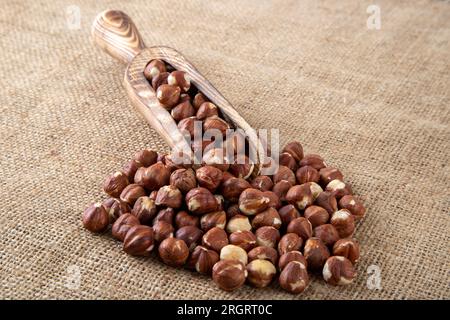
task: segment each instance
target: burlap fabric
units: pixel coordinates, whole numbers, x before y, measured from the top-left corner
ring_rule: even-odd
[[[378,1],[381,15],[381,30],[367,28],[369,1],[132,1],[69,1],[20,1],[4,3],[0,12],[0,71],[1,140],[0,273],[0,298],[77,298],[171,299],[175,298],[276,299],[359,299],[450,298],[449,279],[450,189],[449,155],[450,7],[448,1]],[[305,294],[293,296],[274,286],[261,290],[245,287],[230,294],[219,290],[209,278],[186,271],[169,268],[156,260],[132,257],[122,252],[120,244],[109,237],[92,235],[81,227],[80,214],[87,203],[104,198],[100,185],[106,174],[122,166],[132,154],[144,147],[165,151],[166,145],[132,108],[121,85],[124,67],[93,46],[89,39],[90,26],[95,14],[107,8],[123,9],[135,20],[147,44],[167,44],[183,52],[255,128],[279,128],[283,142],[293,139],[301,140],[306,151],[321,153],[329,163],[340,167],[356,192],[364,197],[369,212],[355,234],[363,247],[358,279],[352,286],[334,288],[315,277]],[[77,5],[81,13],[80,29],[64,16],[69,5]],[[373,264],[381,270],[381,288],[374,290],[368,269]]]

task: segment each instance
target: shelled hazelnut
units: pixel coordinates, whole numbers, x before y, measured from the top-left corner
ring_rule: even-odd
[[[239,197],[239,208],[244,214],[249,215],[254,215],[263,211],[268,208],[268,205],[270,200],[268,197],[264,196],[263,192],[257,189],[249,188],[241,193]]]
[[[169,110],[173,108],[177,103],[179,99],[181,92],[180,88],[177,86],[175,86],[167,84],[163,84],[158,87],[156,91],[156,95],[159,101],[163,107]]]
[[[221,249],[229,243],[227,234],[226,233],[223,229],[217,227],[213,227],[204,234],[202,238],[202,245],[219,253]]]
[[[152,78],[151,83],[152,88],[156,91],[159,86],[169,83],[167,81],[169,74],[168,72],[161,72]]]
[[[306,208],[304,213],[304,217],[309,220],[313,228],[325,224],[329,221],[329,213],[323,208],[315,205],[309,206],[311,207]]]
[[[195,122],[197,121],[197,118],[192,116],[191,117],[185,118],[179,121],[177,126],[178,128],[184,135],[189,136],[192,138],[194,137]]]
[[[269,208],[273,208],[277,209],[281,208],[282,204],[282,203],[278,196],[274,192],[270,191],[265,191],[264,190],[263,195],[269,199],[268,206]]]
[[[299,217],[292,220],[291,221],[288,225],[286,231],[289,233],[294,233],[301,237],[304,241],[305,241],[311,237],[313,232],[311,223],[305,218],[303,217]]]
[[[328,247],[333,246],[334,243],[339,240],[339,236],[338,232],[335,227],[331,224],[323,224],[314,228],[314,236],[320,239],[325,245],[330,246]]]
[[[278,264],[278,269],[281,271],[285,268],[288,263],[292,261],[296,261],[300,262],[304,265],[307,266],[307,262],[305,258],[300,251],[289,251],[280,256]]]
[[[278,252],[280,256],[281,256],[288,252],[293,251],[299,251],[302,246],[304,240],[295,233],[288,233],[284,235],[283,235],[278,243]]]
[[[240,178],[247,179],[251,176],[255,167],[254,163],[246,156],[244,156],[244,160],[242,161],[237,161],[240,159],[236,159],[235,163],[230,164],[229,171],[232,174],[236,177]]]
[[[136,153],[134,157],[134,160],[141,164],[145,167],[148,167],[156,163],[158,155],[155,151],[147,149],[145,149]]]
[[[229,243],[240,247],[246,251],[248,252],[249,251],[256,247],[256,236],[250,231],[238,231],[231,233],[229,236]]]
[[[187,92],[190,88],[190,79],[188,75],[185,72],[181,71],[172,71],[168,77],[167,81],[169,85],[176,86],[180,88],[182,92]]]
[[[202,162],[202,164],[207,165],[213,166],[225,172],[225,171],[229,170],[230,166],[230,164],[223,149],[217,147],[211,148],[208,146],[207,150],[203,153]]]
[[[315,201],[315,204],[325,209],[330,215],[337,211],[337,201],[334,195],[330,192],[325,191],[320,193]]]
[[[273,187],[274,184],[273,183],[271,178],[267,176],[257,176],[252,180],[251,185],[254,188],[264,192],[266,191],[270,191]]]
[[[282,150],[282,153],[286,153],[284,152],[291,154],[295,160],[295,161],[300,162],[303,158],[304,157],[303,148],[299,141],[292,141],[285,145]]]
[[[189,259],[188,264],[189,265],[198,272],[202,274],[206,274],[208,275],[212,273],[213,266],[219,261],[219,254],[213,250],[208,249],[202,246],[196,246]]]
[[[202,187],[198,187],[190,190],[186,195],[186,205],[191,213],[199,215],[215,211],[219,208],[217,201],[213,194],[207,189]]]
[[[319,170],[327,166],[323,158],[320,156],[316,154],[307,154],[309,155],[305,155],[303,159],[300,162],[300,167],[306,166],[310,166],[317,170]]]
[[[235,203],[236,204],[231,204],[227,209],[226,213],[227,215],[227,219],[231,219],[233,217],[237,215],[242,215],[242,213],[239,209],[239,205]]]
[[[234,260],[219,260],[214,266],[212,272],[213,281],[217,284],[218,287],[226,291],[232,291],[242,286],[246,279],[247,275],[247,271],[244,265],[240,261]]]
[[[264,211],[255,215],[255,216],[252,221],[252,228],[257,229],[264,226],[271,226],[277,229],[281,227],[282,222],[280,216],[277,211],[276,209],[270,207]]]
[[[154,77],[163,72],[166,72],[166,66],[164,62],[158,59],[157,59],[150,61],[147,65],[144,70],[144,76],[150,81]]]
[[[226,215],[225,211],[215,211],[217,212],[213,212],[205,214],[200,218],[200,223],[201,229],[205,232],[214,227],[218,227],[222,229],[224,229],[226,224]]]
[[[195,110],[191,104],[189,100],[187,100],[176,105],[171,111],[171,115],[176,122],[180,121],[183,119],[191,117],[195,115]]]
[[[217,189],[221,182],[222,178],[223,175],[221,170],[215,167],[206,165],[207,166],[203,166],[196,170],[195,174],[198,182],[199,186],[207,189],[212,192],[213,192]]]
[[[362,202],[352,195],[344,195],[339,201],[339,208],[348,210],[355,218],[357,220],[361,219],[365,214],[366,210]]]
[[[158,191],[157,196],[155,202],[156,205],[160,206],[164,206],[173,208],[177,208],[181,207],[183,198],[183,196],[180,190],[176,187],[171,185],[161,187]]]
[[[286,196],[289,190],[293,185],[293,184],[286,180],[282,180],[273,185],[272,192],[274,192],[278,197],[281,201],[286,201]]]
[[[181,168],[176,170],[171,173],[170,178],[170,185],[171,185],[178,188],[183,194],[185,194],[197,186],[197,183],[194,171],[190,168],[186,169],[185,168]]]
[[[106,178],[103,185],[103,190],[109,195],[114,198],[119,198],[120,195],[123,190],[129,183],[127,176],[121,171],[117,171]]]
[[[339,240],[334,244],[332,252],[334,256],[342,256],[348,259],[354,264],[358,262],[360,254],[360,249],[359,244],[355,239],[351,239],[349,238],[347,239],[341,239]]]
[[[222,183],[220,192],[224,197],[226,199],[231,202],[237,202],[240,196],[244,190],[251,188],[251,186],[249,182],[242,178],[237,178],[233,177],[233,178],[228,179]]]
[[[322,185],[326,186],[331,181],[336,179],[342,181],[343,179],[343,175],[337,168],[331,167],[327,167],[320,169],[320,181]]]
[[[287,194],[286,195],[286,201],[291,204],[295,205],[297,209],[302,210],[313,204],[313,197],[310,189],[308,185],[304,184],[302,185],[296,185],[290,188]]]
[[[237,214],[229,219],[227,224],[226,227],[226,231],[231,234],[232,233],[239,231],[251,231],[252,229],[252,225],[251,225],[248,217],[240,214]]]
[[[350,185],[349,184],[337,179],[336,179],[334,180],[333,180],[327,184],[325,190],[332,193],[336,198],[337,199],[339,199],[346,195],[351,195],[352,193],[352,189]]]
[[[197,109],[196,118],[199,120],[204,120],[209,117],[216,116],[218,116],[218,110],[217,106],[210,102],[203,102]]]
[[[131,211],[132,214],[138,218],[141,224],[145,224],[146,225],[150,224],[152,220],[156,215],[158,210],[155,201],[146,196],[142,196],[137,199]]]
[[[287,227],[291,221],[301,216],[299,212],[295,207],[294,205],[288,204],[279,209],[278,212],[282,222],[283,227]]]
[[[194,97],[193,101],[193,105],[196,110],[198,110],[203,103],[208,101],[208,100],[203,94],[199,92]]]
[[[304,256],[307,260],[308,268],[314,271],[321,270],[326,261],[330,255],[329,251],[324,243],[320,239],[315,237],[310,237],[306,242],[304,248]]]
[[[319,182],[320,176],[319,172],[317,170],[310,166],[304,166],[299,168],[296,172],[296,177],[297,181],[299,184],[303,184],[309,182]]]
[[[265,246],[275,248],[277,244],[280,239],[280,235],[279,231],[275,228],[271,226],[264,226],[262,227],[261,227],[255,231],[255,235],[257,239],[257,245],[260,246]]]
[[[194,226],[185,226],[180,228],[176,231],[175,236],[178,239],[183,240],[186,244],[190,251],[194,250],[196,246],[200,243],[203,235],[203,231],[198,228]]]
[[[120,195],[120,200],[131,206],[133,206],[137,199],[143,196],[146,196],[146,193],[144,189],[139,185],[135,184],[131,184],[126,187],[123,190]]]
[[[186,262],[189,256],[189,250],[186,243],[182,240],[176,238],[170,237],[163,240],[160,244],[158,250],[159,255],[162,261],[167,265],[175,267],[179,267],[183,266]]]
[[[210,116],[205,119],[203,123],[203,130],[205,131],[214,130],[218,130],[224,137],[226,134],[226,130],[230,129],[230,125],[224,120],[220,118],[217,116]]]
[[[133,225],[127,232],[124,238],[123,246],[123,250],[127,253],[131,255],[142,256],[149,256],[154,246],[154,237],[153,230],[151,227],[143,225]]]
[[[317,201],[316,200],[318,197],[323,191],[322,187],[317,183],[315,182],[308,182],[304,184],[307,185],[310,189],[311,193],[313,197],[313,201]]]
[[[293,171],[287,167],[282,165],[280,165],[277,172],[273,175],[273,181],[275,184],[281,181],[285,180],[292,184],[293,185],[295,185],[296,181],[295,175]]]
[[[129,183],[134,183],[134,177],[138,168],[143,166],[134,159],[129,161],[123,166],[122,171],[127,177]]]
[[[298,164],[294,157],[289,153],[285,152],[279,155],[279,164],[283,166],[288,167],[291,171],[295,172],[298,168]]]
[[[172,225],[164,221],[157,221],[157,222],[153,224],[154,238],[157,242],[160,242],[167,238],[172,237],[173,237],[174,229]]]
[[[164,186],[169,184],[171,172],[163,163],[158,162],[145,169],[143,176],[143,183],[145,188],[149,191],[157,190]]]
[[[323,277],[326,282],[332,285],[348,285],[353,281],[356,276],[356,272],[351,262],[346,258],[342,256],[333,256],[328,258],[323,268]]]
[[[114,223],[112,226],[112,231],[111,229],[112,235],[113,237],[121,241],[124,241],[125,236],[128,231],[132,226],[140,224],[138,219],[133,215],[129,213],[124,213],[126,214],[121,215]]]
[[[110,223],[112,223],[122,215],[131,211],[130,206],[116,198],[109,198],[105,200],[102,204],[108,213]]]
[[[341,238],[345,238],[350,236],[354,233],[355,227],[354,217],[349,211],[345,209],[341,209],[333,213],[330,220],[331,224],[335,227],[338,233]]]
[[[169,207],[170,208],[164,208],[159,210],[156,216],[153,220],[153,224],[159,221],[164,221],[170,224],[172,224],[174,220],[175,214],[175,213],[174,209]]]
[[[87,229],[92,232],[99,233],[105,231],[109,224],[109,216],[104,206],[100,203],[94,203],[85,209],[83,213],[82,218],[83,226]]]
[[[193,226],[198,227],[200,222],[200,217],[191,215],[187,212],[182,210],[177,213],[175,217],[175,225],[178,230],[182,227],[187,226]]]
[[[281,272],[279,279],[280,285],[283,289],[291,293],[297,294],[303,292],[307,287],[309,283],[309,277],[305,265],[300,262],[296,261],[290,261],[284,268]]]
[[[236,260],[240,261],[243,265],[246,265],[248,260],[247,253],[245,250],[238,246],[231,244],[229,244],[225,246],[220,250],[220,259],[223,260]]]
[[[274,265],[270,261],[261,259],[257,259],[250,262],[246,267],[248,274],[247,281],[254,286],[260,288],[268,286],[272,281],[276,273],[276,269]]]

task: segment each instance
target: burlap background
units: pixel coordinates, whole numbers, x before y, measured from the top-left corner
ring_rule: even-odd
[[[1,112],[0,183],[2,204],[0,208],[0,298],[103,298],[164,299],[170,298],[297,299],[450,298],[449,251],[450,218],[449,161],[450,6],[448,1],[378,1],[381,11],[381,30],[369,30],[365,24],[369,15],[365,10],[373,1],[129,1],[30,1],[5,2],[0,11],[0,102]],[[165,144],[131,107],[121,84],[124,68],[89,42],[90,26],[95,14],[107,8],[123,9],[135,20],[147,44],[167,44],[183,52],[216,86],[251,124],[258,128],[280,128],[283,142],[293,139],[301,139],[307,152],[321,153],[328,162],[341,168],[357,193],[365,197],[368,215],[355,234],[362,244],[362,260],[358,267],[359,277],[354,285],[344,288],[329,287],[321,280],[315,279],[305,294],[297,296],[289,295],[275,286],[262,290],[245,287],[233,293],[220,292],[208,278],[185,271],[176,271],[153,259],[140,259],[123,254],[120,244],[109,237],[92,235],[81,227],[80,214],[87,203],[102,198],[101,182],[106,174],[120,167],[138,149],[148,147],[164,150]],[[382,290],[367,289],[367,269],[371,264],[381,268]],[[81,9],[81,29],[70,30],[64,13],[70,4]],[[79,289],[76,282],[78,270],[80,277]]]

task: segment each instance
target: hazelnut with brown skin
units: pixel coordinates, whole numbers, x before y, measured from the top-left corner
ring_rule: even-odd
[[[228,241],[228,237],[226,233],[223,229],[216,227],[209,229],[203,236],[202,239],[202,245],[219,253],[221,249],[229,243]]]
[[[282,204],[278,196],[274,192],[270,191],[265,191],[264,190],[263,195],[270,199],[269,200],[268,207],[277,209],[281,208]]]
[[[207,189],[212,192],[214,192],[220,184],[222,179],[222,171],[219,169],[215,167],[206,165],[207,166],[203,166],[196,170],[196,176],[199,186]]]
[[[296,181],[295,175],[293,171],[287,167],[282,165],[280,165],[277,172],[273,175],[273,181],[275,184],[283,180],[285,180],[289,182],[293,185],[295,185]]]
[[[186,92],[189,90],[190,86],[190,78],[184,71],[180,71],[176,70],[176,71],[171,72],[167,80],[169,85],[178,86],[181,90],[182,92]]]
[[[203,154],[202,163],[203,164],[213,166],[221,170],[222,171],[226,171],[229,169],[230,165],[225,152],[222,148],[214,147],[209,147],[208,145],[208,147]],[[212,146],[216,146],[213,143]]]
[[[184,241],[188,247],[190,251],[194,250],[194,249],[200,242],[202,238],[203,234],[202,230],[194,226],[185,226],[180,228],[176,231],[175,236],[176,238]]]
[[[260,246],[265,246],[269,247],[276,248],[277,244],[280,239],[280,235],[279,231],[275,228],[270,226],[265,226],[261,227],[255,231],[255,235],[257,239],[257,245]]]
[[[307,262],[305,258],[300,251],[290,251],[280,256],[280,258],[278,264],[278,269],[281,271],[285,268],[288,263],[292,261],[296,261],[300,262],[307,267]]]
[[[233,233],[239,231],[251,231],[252,229],[252,225],[251,225],[248,217],[240,214],[237,214],[229,219],[227,224],[226,227],[226,231],[229,233]]]
[[[321,186],[317,183],[313,182],[308,182],[304,184],[306,185],[310,188],[313,198],[314,202],[323,190]]]
[[[341,238],[345,238],[351,236],[353,233],[355,229],[355,224],[354,217],[349,211],[345,209],[341,209],[333,213],[330,220],[331,224],[335,227],[338,233]]]
[[[127,204],[123,202],[118,199],[112,198],[110,198],[105,200],[102,204],[108,213],[109,217],[110,223],[112,223],[122,215],[131,211],[131,209]]]
[[[185,194],[189,191],[197,186],[197,183],[194,171],[190,168],[186,169],[182,168],[176,170],[171,173],[170,178],[170,185],[171,185],[178,188],[183,194]]]
[[[127,176],[121,171],[117,171],[106,178],[103,184],[103,190],[109,195],[114,198],[118,198],[123,190],[129,183]]]
[[[182,132],[182,134],[186,136],[190,136],[192,139],[194,136],[194,134],[195,122],[198,121],[196,117],[187,117],[189,118],[185,118],[179,121],[177,125],[178,129]]]
[[[213,250],[208,249],[202,246],[196,246],[190,257],[188,262],[188,266],[193,269],[202,274],[206,274],[207,275],[211,274],[213,266],[219,261],[219,254]]]
[[[246,156],[244,156],[244,160],[242,162],[238,157],[233,164],[231,164],[229,169],[230,173],[239,178],[248,179],[251,175],[253,173],[254,167],[255,167],[253,162]]]
[[[83,226],[87,229],[92,232],[98,233],[102,232],[106,230],[109,224],[109,216],[104,206],[100,203],[94,203],[85,209],[82,215],[82,220]]]
[[[334,245],[335,242],[339,240],[339,236],[338,232],[334,226],[330,224],[324,224],[317,226],[314,230],[314,236],[320,239],[326,245],[330,247]]]
[[[240,262],[236,260],[219,260],[214,266],[212,272],[212,276],[213,280],[217,285],[220,289],[227,291],[232,291],[242,286],[245,282],[247,275],[247,271],[244,265]]]
[[[185,211],[180,211],[176,214],[175,219],[175,225],[177,229],[178,229],[185,226],[193,226],[197,227],[201,224],[199,224],[200,220],[198,216],[194,216]]]
[[[166,67],[164,62],[158,59],[154,59],[148,63],[144,70],[144,76],[145,76],[147,80],[151,81],[153,77],[154,77],[163,72],[166,72]]]
[[[174,229],[172,225],[164,221],[157,221],[157,222],[153,224],[154,238],[157,242],[160,242],[167,238],[172,237],[173,237]]]
[[[134,183],[144,187],[144,182],[143,178],[146,170],[148,168],[144,167],[139,167],[136,172],[134,176]]]
[[[142,165],[142,164],[133,159],[128,162],[123,166],[122,171],[127,177],[129,183],[134,183],[134,177],[138,168],[143,166]]]
[[[130,184],[123,190],[120,196],[120,200],[131,206],[133,206],[136,201],[139,197],[146,196],[146,192],[145,192],[144,188],[139,185],[135,184]]]
[[[263,246],[258,246],[248,252],[248,261],[252,261],[256,259],[262,259],[270,261],[275,265],[277,263],[278,259],[278,255],[277,250],[271,247]]]
[[[134,159],[135,160],[143,166],[148,167],[156,163],[158,155],[155,151],[147,149],[145,149],[140,151],[135,154]]]
[[[164,206],[173,208],[177,208],[181,207],[183,198],[183,196],[181,192],[178,188],[171,185],[166,185],[168,186],[161,187],[158,191],[156,199],[155,204],[159,206]]]
[[[341,209],[345,209],[351,212],[355,219],[358,220],[364,217],[366,210],[362,202],[352,195],[344,195],[339,201],[339,208]]]
[[[171,111],[171,115],[176,122],[180,121],[183,119],[194,116],[195,114],[195,110],[191,104],[189,100],[187,100],[176,105]]]
[[[172,224],[174,219],[175,213],[174,209],[172,208],[165,208],[160,210],[156,216],[153,220],[153,224],[157,222],[158,221],[164,221],[170,224]]]
[[[348,259],[354,264],[358,262],[360,254],[360,250],[359,243],[354,239],[349,238],[347,239],[341,239],[339,240],[334,244],[332,252],[334,256],[342,256]]]
[[[356,272],[351,262],[347,258],[340,256],[333,256],[328,258],[323,268],[323,277],[326,282],[330,284],[335,286],[340,285],[347,285],[351,283],[356,276]]]
[[[207,118],[206,118],[203,123],[203,128],[204,132],[211,130],[218,130],[224,137],[226,134],[226,130],[230,129],[230,125],[224,120],[220,118],[217,116],[211,116]]]
[[[256,247],[256,236],[250,231],[238,231],[231,233],[229,236],[229,242],[232,244],[240,247],[246,251],[250,251],[252,249]]]
[[[301,216],[300,215],[299,211],[294,207],[294,205],[289,204],[284,206],[278,210],[278,212],[282,222],[283,227],[287,227],[291,221]]]
[[[251,188],[247,188],[249,189],[244,190],[239,197],[239,207],[240,211],[247,215],[254,215],[263,211],[268,208],[268,206],[270,199],[263,194],[260,190]]]
[[[282,152],[286,152],[292,155],[297,162],[301,161],[302,160],[304,156],[303,149],[302,145],[297,141],[292,141],[283,147]]]
[[[218,110],[217,106],[210,102],[203,102],[197,109],[196,118],[199,120],[203,120],[209,117],[216,116],[218,116]]]
[[[305,265],[300,262],[296,261],[291,261],[285,266],[280,275],[279,280],[280,286],[285,290],[289,292],[294,294],[298,294],[304,291],[307,287],[309,283],[309,278],[307,270]]]
[[[273,186],[272,191],[273,192],[277,195],[281,202],[282,201],[286,201],[286,196],[289,189],[294,185],[289,182],[290,181],[285,180],[281,180]]]
[[[156,201],[157,191],[155,190],[151,192],[150,191],[149,197],[151,200]]]
[[[240,178],[238,178],[232,177],[234,178],[230,178],[223,182],[220,189],[220,193],[224,196],[224,198],[231,202],[237,202],[239,198],[243,191],[251,187],[250,183],[244,179]]]
[[[352,190],[351,185],[340,180],[335,179],[328,183],[325,189],[327,191],[332,193],[338,200],[344,196],[346,195],[350,195],[352,194]]]
[[[243,265],[246,265],[248,260],[247,253],[245,250],[238,246],[232,244],[228,244],[221,249],[220,254],[220,260],[236,260],[240,261]]]
[[[202,187],[198,187],[191,190],[187,193],[185,198],[187,207],[189,211],[196,215],[200,215],[218,210],[219,205],[216,199],[212,193],[207,189]]]
[[[167,84],[162,84],[157,88],[156,93],[157,98],[163,107],[169,110],[170,110],[178,103],[180,96],[181,91],[179,87]]]
[[[166,264],[173,267],[179,267],[183,266],[186,262],[189,256],[189,249],[184,241],[176,238],[170,237],[172,238],[167,238],[160,243],[158,250],[159,255],[162,261]]]
[[[145,169],[143,177],[143,183],[145,188],[149,191],[157,190],[162,187],[169,184],[171,172],[163,163],[158,162]]]
[[[306,166],[310,166],[317,170],[319,170],[327,166],[323,158],[320,156],[316,154],[307,154],[309,155],[305,155],[303,159],[300,162],[300,167]]]
[[[299,251],[303,244],[303,241],[301,237],[294,233],[286,233],[286,234],[282,236],[278,244],[278,252],[280,256],[281,256],[288,252],[293,251]]]
[[[126,214],[121,215],[114,223],[112,226],[112,236],[117,239],[121,241],[123,241],[127,232],[132,226],[140,224],[138,219],[133,215],[129,213],[124,213]]]
[[[304,256],[306,259],[308,264],[308,268],[313,271],[317,271],[322,269],[326,261],[330,255],[329,251],[325,244],[318,238],[314,237],[310,237],[306,242],[304,248]]]
[[[334,213],[337,209],[337,201],[334,195],[330,192],[324,191],[325,192],[321,192],[315,201],[315,204],[325,209],[330,215]]]
[[[147,196],[143,196],[138,198],[134,205],[132,210],[131,211],[132,214],[137,217],[141,224],[148,225],[149,225],[157,213],[157,208],[155,202]]]
[[[309,182],[319,182],[320,176],[319,172],[317,170],[310,166],[304,166],[299,168],[296,172],[296,177],[297,181],[299,184],[303,184]]]
[[[305,209],[304,216],[306,218],[309,220],[313,228],[314,228],[320,225],[326,224],[329,220],[329,214],[324,208],[314,205],[311,206]]]
[[[252,228],[257,229],[264,226],[271,226],[277,229],[281,227],[282,222],[280,216],[275,208],[269,208],[264,211],[260,213],[259,213],[253,218],[252,223]]]
[[[308,185],[304,184],[302,185],[296,185],[289,189],[288,194],[287,192],[286,198],[287,202],[294,205],[299,210],[303,210],[309,206],[313,204],[313,197],[310,189]]]
[[[248,273],[247,280],[250,284],[258,288],[266,287],[271,283],[273,279],[276,274],[276,269],[274,265],[270,261],[261,259],[257,259],[250,262],[246,267]]]
[[[283,166],[287,167],[294,172],[298,169],[298,165],[296,160],[294,158],[290,153],[284,152],[279,155],[279,164]]]
[[[299,236],[305,241],[312,236],[312,227],[311,223],[305,218],[303,217],[299,217],[295,219],[294,219],[288,224],[287,228],[287,232],[290,233],[295,233]]]
[[[151,82],[152,88],[156,91],[158,87],[164,84],[168,84],[167,79],[169,75],[169,73],[167,72],[162,72],[152,78]]]
[[[151,227],[143,225],[133,225],[128,231],[124,237],[123,250],[127,253],[131,255],[142,256],[149,256],[154,246],[154,237],[153,230]]]
[[[266,191],[270,191],[272,189],[273,185],[272,179],[268,176],[257,176],[252,180],[251,185],[254,188],[264,192]]]
[[[225,211],[215,211],[217,212],[213,212],[206,214],[204,214],[200,219],[200,223],[201,229],[205,232],[214,227],[218,227],[222,229],[224,229],[226,224],[226,215]]]
[[[193,101],[193,105],[196,110],[198,110],[203,103],[208,101],[208,98],[207,100],[206,96],[199,92],[194,97]]]
[[[227,219],[231,219],[233,217],[237,215],[242,215],[242,213],[239,209],[239,205],[237,204],[233,204],[228,207],[226,212],[227,216]]]
[[[342,181],[343,179],[343,175],[337,168],[331,167],[326,167],[321,169],[320,170],[320,183],[324,186],[325,186],[330,182],[333,180],[337,179]]]

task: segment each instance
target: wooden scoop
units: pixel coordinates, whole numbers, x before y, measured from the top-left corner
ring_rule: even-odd
[[[259,163],[264,163],[265,150],[258,137],[255,130],[244,120],[232,106],[205,77],[201,75],[198,71],[181,53],[170,47],[160,46],[146,47],[135,25],[127,14],[121,11],[113,10],[107,10],[97,15],[92,27],[92,35],[94,42],[109,54],[123,63],[127,64],[124,80],[124,85],[132,103],[144,117],[149,124],[161,135],[171,148],[177,148],[177,150],[192,150],[168,111],[160,104],[153,89],[143,73],[145,67],[152,59],[160,59],[171,65],[176,69],[186,72],[195,86],[212,102],[220,109],[226,121],[233,124],[235,128],[240,128],[246,133],[249,146],[257,157],[254,175],[259,171]]]

